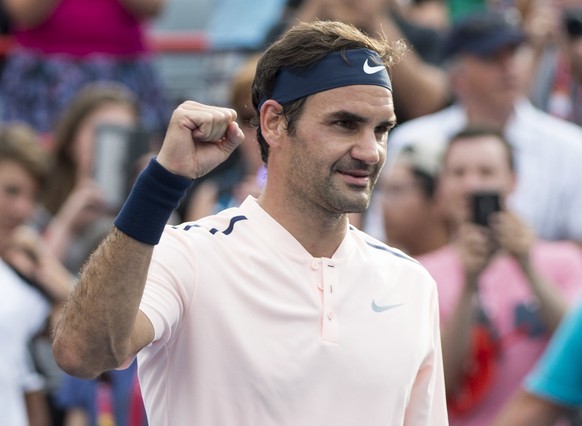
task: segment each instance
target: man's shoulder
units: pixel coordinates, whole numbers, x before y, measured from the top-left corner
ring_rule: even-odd
[[[232,236],[240,234],[241,228],[243,228],[242,223],[249,220],[248,215],[238,207],[226,209],[216,214],[207,216],[194,221],[185,222],[167,227],[168,233],[195,236],[204,236],[208,237],[217,236]]]
[[[351,236],[357,243],[364,257],[371,261],[388,268],[393,267],[397,267],[407,269],[416,269],[420,271],[425,269],[418,261],[401,250],[384,243],[364,232],[354,227],[350,227]]]
[[[578,145],[582,145],[580,141],[582,137],[582,128],[575,124],[560,118],[554,116],[542,110],[537,108],[526,101],[522,101],[517,106],[518,116],[522,119],[517,122],[524,122],[524,129],[528,129],[535,132],[541,131],[544,133],[552,133],[552,140],[575,140]]]

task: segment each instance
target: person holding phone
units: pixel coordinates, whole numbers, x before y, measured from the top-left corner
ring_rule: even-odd
[[[578,247],[572,242],[546,242],[538,239],[532,229],[520,216],[508,209],[507,201],[517,182],[511,147],[499,132],[486,127],[467,127],[452,138],[444,152],[436,193],[451,228],[451,241],[447,246],[417,258],[437,281],[443,341],[443,358],[451,425],[489,425],[496,414],[536,362],[567,309],[568,305],[582,290],[582,258]]]

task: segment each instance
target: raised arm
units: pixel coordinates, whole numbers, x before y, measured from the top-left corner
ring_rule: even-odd
[[[492,243],[479,227],[467,223],[461,225],[457,235],[456,247],[463,267],[464,281],[457,303],[447,322],[442,327],[443,364],[447,395],[450,398],[454,397],[460,390],[467,360],[471,356],[473,337],[473,330],[478,321],[479,307],[477,302],[478,284],[479,276],[491,261],[492,251]]]
[[[540,274],[535,266],[531,261],[531,254],[536,238],[534,233],[516,214],[509,212],[500,212],[492,220],[492,225],[498,242],[510,255],[514,257],[522,271],[532,291],[538,300],[541,318],[548,331],[552,332],[556,329],[567,310],[567,304],[555,284]]]
[[[80,377],[95,377],[104,371],[122,366],[154,339],[154,330],[148,319],[139,309],[154,246],[159,241],[164,225],[192,179],[202,176],[226,159],[244,137],[235,121],[236,113],[230,109],[206,106],[193,102],[186,102],[177,108],[172,115],[161,151],[140,176],[116,222],[116,226],[87,262],[55,328],[53,350],[56,361],[65,372]]]

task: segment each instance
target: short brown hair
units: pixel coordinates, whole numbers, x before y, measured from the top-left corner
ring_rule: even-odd
[[[42,147],[39,134],[26,124],[18,123],[7,123],[0,126],[0,163],[10,161],[18,164],[26,170],[34,179],[41,188],[46,179],[49,167],[48,154]]]
[[[492,136],[499,140],[506,152],[507,156],[508,165],[511,171],[515,171],[515,164],[513,148],[502,133],[498,129],[484,125],[469,125],[452,136],[445,150],[443,157],[443,163],[445,162],[452,145],[459,142],[461,140],[467,140],[476,139],[485,136]]]
[[[257,64],[256,73],[252,88],[252,100],[254,108],[258,113],[258,106],[261,100],[270,98],[273,90],[277,73],[282,67],[289,66],[305,68],[318,61],[332,52],[363,48],[373,50],[377,52],[387,68],[392,67],[404,53],[406,49],[404,43],[400,42],[391,43],[386,40],[371,38],[352,25],[335,21],[316,21],[308,23],[302,23],[293,27],[285,33],[267,49]],[[292,135],[295,130],[295,123],[302,113],[305,97],[284,105],[281,114],[286,118],[287,130]],[[257,131],[257,138],[260,144],[262,160],[267,164],[268,154],[268,145],[262,135],[259,123]]]

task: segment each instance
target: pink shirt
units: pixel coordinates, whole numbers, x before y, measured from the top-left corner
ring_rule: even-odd
[[[440,342],[436,285],[419,263],[354,229],[350,229],[332,258],[314,258],[277,222],[264,211],[253,198],[247,198],[240,208],[233,208],[194,223],[187,223],[167,229],[155,251],[140,309],[147,315],[155,330],[154,342],[138,354],[139,375],[150,424],[158,426],[182,425],[259,426],[357,426],[439,426],[447,424]]]
[[[530,308],[535,307],[536,300],[516,262],[507,255],[498,258],[484,271],[479,280],[480,299],[490,319],[501,338],[502,349],[497,365],[497,372],[492,385],[484,399],[468,413],[460,417],[450,416],[450,425],[488,426],[498,411],[520,384],[524,376],[528,373],[547,345],[549,334],[536,329],[539,324],[539,315],[532,314]],[[539,242],[533,247],[532,260],[539,273],[555,284],[557,289],[568,303],[573,302],[582,288],[582,253],[575,244],[564,242]],[[462,268],[456,250],[451,246],[447,246],[437,251],[418,258],[431,274],[437,283],[442,324],[446,324],[454,310],[464,282]],[[529,334],[518,331],[517,322],[523,320],[531,326]]]
[[[131,56],[145,52],[140,23],[122,6],[118,0],[61,0],[52,15],[38,27],[25,30],[14,30],[14,36],[16,40],[22,47],[48,54],[65,54],[80,57],[95,53],[125,56]]]

